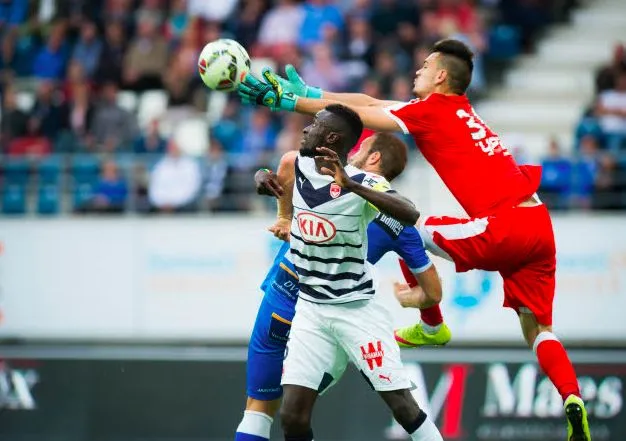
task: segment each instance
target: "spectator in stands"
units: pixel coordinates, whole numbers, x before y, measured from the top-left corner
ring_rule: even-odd
[[[167,20],[165,29],[167,38],[175,44],[180,40],[187,27],[190,20],[186,12],[186,0],[172,0],[171,9]]]
[[[139,17],[137,35],[133,38],[125,55],[123,67],[123,76],[125,87],[138,91],[144,91],[150,89],[157,89],[162,88],[162,84],[161,77],[167,66],[168,58],[168,49],[166,41],[158,32],[157,25],[157,20],[150,15],[143,15]]]
[[[586,136],[582,138],[580,145],[580,152],[573,165],[571,194],[572,198],[572,206],[581,209],[587,209],[591,208],[591,198],[593,191],[598,170],[599,148],[597,141],[593,136]]]
[[[136,10],[135,15],[135,19],[137,26],[143,17],[148,17],[153,20],[153,21],[157,27],[161,27],[162,23],[164,22],[165,14],[163,2],[162,0],[142,0],[140,7]]]
[[[101,83],[106,82],[114,82],[121,85],[122,79],[122,74],[125,50],[125,33],[124,28],[119,21],[111,21],[106,24],[105,29],[105,39],[96,74],[97,81]]]
[[[105,0],[105,5],[103,13],[103,22],[108,23],[117,22],[121,24],[125,33],[129,33],[133,29],[134,25],[132,10],[133,4],[133,0]]]
[[[117,164],[114,161],[108,160],[102,164],[101,171],[101,175],[99,180],[95,186],[93,199],[88,205],[88,210],[94,212],[120,213],[124,211],[128,194],[128,187],[125,179],[120,176]]]
[[[420,25],[421,36],[420,40],[424,46],[429,48],[433,46],[435,42],[439,41],[442,37],[440,30],[440,21],[437,16],[436,12],[429,10],[424,10],[421,16],[421,27]]]
[[[344,64],[346,76],[353,79],[353,81],[361,81],[368,73],[369,66],[373,66],[374,62],[374,46],[371,29],[367,21],[360,17],[355,17],[348,22],[348,38],[345,52],[343,58],[347,60]]]
[[[300,30],[299,43],[300,46],[306,48],[322,41],[322,30],[325,25],[330,24],[342,33],[344,26],[344,20],[338,8],[329,0],[308,0],[304,5],[304,9],[305,13]]]
[[[456,28],[462,33],[470,33],[476,26],[475,20],[477,19],[475,11],[471,4],[466,0],[440,0],[436,11],[437,17],[440,21],[451,20],[454,22]]]
[[[102,93],[102,101],[94,113],[93,129],[93,133],[96,143],[101,146],[110,146],[114,148],[124,145],[128,145],[136,138],[138,133],[136,116],[121,107],[117,104],[117,94],[118,88],[116,84],[112,82],[108,82],[103,86]]]
[[[237,100],[229,100],[227,103],[221,118],[218,123],[211,128],[213,136],[221,143],[227,153],[239,152],[242,149],[241,144],[243,135],[239,117],[241,110],[241,106]]]
[[[80,38],[74,47],[72,56],[72,60],[78,62],[83,68],[87,77],[92,78],[96,72],[102,51],[102,42],[98,36],[95,23],[86,20],[81,26]]]
[[[266,108],[258,107],[252,113],[248,128],[243,134],[241,155],[234,165],[237,169],[249,170],[268,162],[270,153],[275,149],[276,131],[272,124],[271,115],[270,111]]]
[[[419,12],[412,2],[401,0],[380,0],[377,6],[373,9],[370,20],[371,27],[378,38],[385,38],[396,33],[399,25],[406,22],[411,23],[419,23]]]
[[[289,151],[299,149],[300,143],[302,136],[302,132],[305,126],[305,121],[306,119],[303,115],[295,113],[289,113],[285,118],[282,130],[279,133],[276,142],[276,153],[280,156]]]
[[[59,23],[53,27],[45,45],[34,58],[32,71],[34,76],[42,79],[57,80],[61,78],[65,71],[68,55],[68,48],[65,39],[65,27],[63,23]]]
[[[8,87],[4,90],[2,106],[2,116],[0,119],[0,152],[4,152],[7,148],[10,142],[14,139],[24,136],[26,133],[28,118],[27,114],[17,107],[17,100],[15,91],[13,87]]]
[[[619,167],[614,157],[610,153],[605,153],[599,156],[598,168],[592,200],[594,209],[601,209],[605,210],[622,209],[626,207],[626,172],[623,168]]]
[[[391,100],[403,102],[407,102],[413,99],[414,97],[412,90],[413,89],[411,80],[404,77],[398,76],[393,81],[392,88],[390,96]]]
[[[83,66],[77,60],[71,60],[68,66],[66,79],[62,85],[61,90],[63,98],[66,101],[72,100],[76,88],[86,86],[91,92],[92,88],[92,83],[87,80]]]
[[[567,199],[569,195],[572,178],[572,165],[570,159],[564,156],[557,141],[552,139],[548,147],[548,155],[541,160],[542,170],[542,179],[539,191],[541,199],[545,202],[548,207],[552,209],[563,209],[567,207]]]
[[[249,0],[243,4],[243,10],[239,13],[238,18],[234,24],[233,29],[236,40],[240,42],[243,46],[254,49],[254,47],[257,43],[257,37],[262,20],[264,15],[267,10],[267,0]]]
[[[161,154],[166,152],[166,142],[159,132],[159,120],[155,119],[150,122],[150,123],[145,133],[140,135],[134,142],[133,151],[139,154]]]
[[[36,99],[33,107],[30,113],[30,119],[29,123],[32,133],[44,136],[50,139],[55,139],[62,126],[63,117],[59,101],[56,90],[52,81],[45,80],[40,83],[38,87]]]
[[[94,111],[94,107],[90,99],[89,87],[85,84],[74,86],[74,91],[71,100],[67,101],[61,106],[62,120],[62,127],[70,132],[75,140],[83,145],[91,145],[91,133]]]
[[[384,49],[376,54],[375,63],[375,72],[374,76],[379,83],[381,92],[384,97],[390,97],[393,82],[399,70],[393,53]]]
[[[620,72],[626,70],[626,45],[619,43],[614,46],[613,56],[611,63],[601,67],[596,74],[595,82],[596,86],[596,91],[598,94],[606,90],[614,89],[616,85],[616,78]]]
[[[599,95],[596,113],[599,117],[600,125],[604,133],[607,148],[615,154],[619,154],[626,141],[626,69],[617,75],[615,87],[614,89],[604,91]]]
[[[295,0],[279,0],[276,6],[269,11],[262,20],[258,36],[258,43],[271,53],[273,48],[276,46],[287,44],[295,44],[298,40],[301,25],[304,19],[304,11],[302,6]]]
[[[210,211],[215,209],[219,203],[219,200],[223,193],[226,179],[229,167],[223,147],[217,139],[211,138],[210,145],[203,171],[204,191],[204,197]]]
[[[223,22],[233,11],[237,3],[237,0],[224,0],[218,1],[196,0],[187,0],[187,7],[188,15],[192,17],[198,16],[207,21],[214,22]]]
[[[148,190],[150,203],[153,210],[164,212],[188,211],[194,209],[195,205],[202,183],[202,176],[198,162],[187,156],[182,155],[174,140],[169,140],[167,147],[167,154],[155,166],[151,173]]]
[[[345,77],[338,62],[333,56],[331,50],[326,46],[321,44],[317,44],[312,47],[311,54],[313,55],[311,60],[305,63],[302,69],[302,76],[308,84],[313,84],[325,90],[334,91],[341,90],[345,85]]]

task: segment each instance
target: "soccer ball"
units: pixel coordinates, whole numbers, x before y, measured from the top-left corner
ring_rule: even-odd
[[[198,68],[200,76],[206,86],[213,90],[228,92],[235,90],[250,69],[250,58],[246,50],[236,41],[229,39],[220,39],[209,43],[204,47],[200,54],[198,62]]]

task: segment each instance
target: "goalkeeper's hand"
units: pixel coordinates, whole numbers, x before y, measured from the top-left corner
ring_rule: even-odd
[[[286,79],[274,73],[273,74],[285,91],[291,92],[300,97],[312,98],[317,99],[322,97],[322,89],[307,85],[298,73],[293,65],[289,64],[285,67],[285,72],[287,77]]]
[[[264,68],[262,72],[263,79],[259,79],[251,74],[247,74],[243,81],[239,86],[238,93],[244,103],[249,104],[263,105],[273,110],[280,110],[295,111],[296,104],[298,97],[292,92],[284,90],[277,77],[269,68]]]

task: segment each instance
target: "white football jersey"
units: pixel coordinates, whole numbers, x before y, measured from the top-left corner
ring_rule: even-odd
[[[295,163],[295,177],[293,197],[294,212],[291,229],[291,247],[292,259],[299,277],[301,299],[318,303],[342,303],[371,298],[375,293],[376,285],[372,266],[367,262],[367,227],[378,212],[373,206],[359,196],[338,186],[331,177],[318,173],[313,158],[299,156]],[[353,180],[381,191],[390,190],[389,184],[383,177],[363,171],[348,164],[344,169]]]

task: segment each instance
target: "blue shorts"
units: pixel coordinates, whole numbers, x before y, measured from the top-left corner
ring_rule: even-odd
[[[295,303],[289,301],[282,295],[269,290],[264,296],[257,314],[248,349],[247,372],[247,396],[258,400],[269,401],[280,398],[282,394],[281,380],[283,361],[292,320],[295,313]]]

